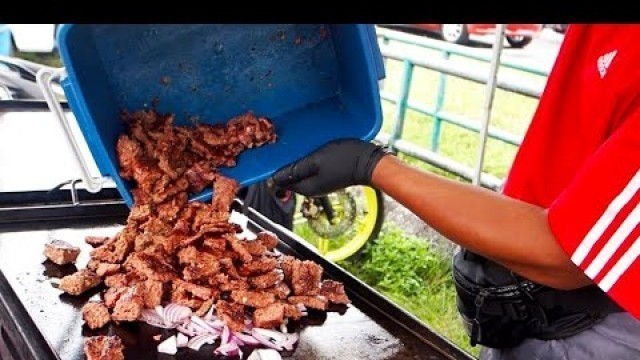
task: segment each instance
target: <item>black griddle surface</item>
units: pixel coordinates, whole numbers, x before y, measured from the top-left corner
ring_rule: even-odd
[[[154,335],[161,334],[163,339],[170,334],[170,330],[157,329],[141,323],[113,324],[102,330],[92,331],[83,325],[80,309],[86,301],[99,296],[97,292],[76,297],[64,294],[55,287],[55,280],[73,272],[76,266],[81,269],[87,264],[91,247],[84,243],[84,235],[114,235],[122,226],[117,224],[87,228],[67,228],[50,230],[9,232],[0,234],[0,270],[42,335],[49,344],[55,357],[65,360],[84,360],[83,345],[83,336],[99,334],[118,334],[125,345],[125,358],[138,360],[165,359],[209,359],[224,358],[213,355],[214,345],[205,345],[198,352],[188,349],[182,349],[174,356],[158,353],[156,347],[159,342],[153,339]],[[310,320],[322,323],[317,325],[309,324],[301,327],[300,338],[297,347],[292,354],[283,354],[286,359],[451,359],[427,343],[413,335],[384,315],[355,300],[343,313],[329,312],[325,319],[314,315]],[[46,260],[43,254],[44,244],[51,239],[61,239],[83,248],[76,265],[59,266]],[[250,349],[245,349],[245,358],[250,354]]]

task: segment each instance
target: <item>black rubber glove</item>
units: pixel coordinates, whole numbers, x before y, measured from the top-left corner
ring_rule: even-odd
[[[272,178],[275,184],[306,196],[319,196],[354,185],[370,185],[373,172],[380,159],[389,153],[381,146],[366,141],[355,139],[343,139],[330,142],[306,157],[277,171]]]

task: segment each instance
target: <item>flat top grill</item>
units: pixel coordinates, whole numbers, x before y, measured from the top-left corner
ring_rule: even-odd
[[[215,359],[212,345],[205,346],[198,352],[184,350],[173,356],[158,353],[153,335],[166,335],[167,331],[139,323],[113,325],[98,331],[90,331],[83,324],[80,309],[97,291],[78,297],[65,295],[53,286],[52,280],[74,272],[74,266],[58,266],[45,260],[43,253],[45,243],[52,238],[60,238],[83,248],[77,267],[83,268],[88,260],[90,247],[82,241],[86,235],[113,235],[122,225],[129,211],[115,190],[107,188],[95,195],[79,189],[75,197],[68,191],[22,191],[21,188],[41,189],[44,184],[32,182],[43,174],[51,175],[46,166],[52,166],[57,177],[48,180],[55,182],[72,175],[60,170],[60,165],[73,154],[60,152],[50,158],[45,156],[50,150],[32,158],[21,143],[10,142],[11,158],[16,160],[16,177],[2,177],[16,182],[20,189],[7,188],[0,191],[0,360],[83,360],[83,337],[94,334],[118,334],[124,342],[126,359],[144,360],[149,359]],[[249,227],[251,231],[270,230],[280,237],[279,251],[318,263],[324,268],[324,277],[343,282],[352,303],[344,313],[330,312],[324,317],[311,312],[295,351],[291,354],[283,354],[286,359],[365,359],[369,360],[388,359],[461,359],[468,360],[472,357],[356,278],[321,256],[293,233],[273,223],[249,208]],[[20,138],[19,134],[28,134],[32,139],[34,130],[41,131],[49,150],[63,143],[47,125],[53,119],[43,102],[4,101],[0,105],[0,118],[5,126],[12,124],[11,138]],[[38,169],[38,173],[24,173],[31,168]]]
[[[82,248],[77,264],[78,268],[84,268],[89,258],[90,246],[84,243],[85,235],[100,235],[109,236],[114,234],[123,226],[114,221],[90,224],[88,220],[80,220],[77,225],[62,227],[48,227],[44,230],[12,231],[0,234],[0,359],[77,360],[84,359],[83,336],[117,334],[124,342],[126,359],[217,359],[213,353],[214,345],[205,345],[198,352],[183,349],[174,356],[157,353],[157,342],[152,336],[160,334],[163,339],[171,334],[170,330],[159,329],[140,323],[110,324],[104,329],[90,330],[83,325],[80,309],[90,298],[98,298],[101,288],[78,297],[64,294],[55,287],[55,279],[74,272],[76,265],[59,266],[44,259],[43,251],[45,242],[54,238],[62,239]],[[265,229],[275,232],[281,239],[278,251],[318,262],[325,270],[324,277],[342,281],[353,303],[343,312],[311,313],[306,324],[301,324],[300,339],[293,353],[283,353],[284,359],[470,359],[468,355],[398,308],[372,289],[314,252],[288,231],[270,222],[254,211],[249,226],[253,231]],[[245,351],[245,359],[251,351]]]

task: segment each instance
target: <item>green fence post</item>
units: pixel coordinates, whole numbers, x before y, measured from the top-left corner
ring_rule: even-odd
[[[434,119],[432,136],[431,141],[431,147],[432,151],[437,152],[439,151],[439,144],[440,140],[442,123],[442,119],[439,115],[440,110],[441,110],[444,103],[446,88],[446,81],[447,75],[443,73],[439,73],[439,77],[438,90],[436,96],[433,119]],[[444,50],[442,54],[444,59],[448,60],[450,57],[450,53],[448,50]]]
[[[395,141],[401,138],[403,130],[404,122],[411,83],[414,66],[415,65],[406,59],[403,64],[403,74],[402,81],[396,104],[396,111],[394,119],[394,127],[389,142],[389,146],[392,151],[395,151],[394,145]]]

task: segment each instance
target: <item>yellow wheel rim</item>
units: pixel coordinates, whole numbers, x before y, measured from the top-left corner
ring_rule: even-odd
[[[347,241],[341,246],[335,249],[329,250],[329,245],[330,239],[320,239],[318,242],[318,249],[325,257],[332,261],[340,261],[349,258],[362,248],[369,238],[375,227],[379,209],[377,196],[375,191],[372,187],[363,186],[362,189],[364,197],[364,209],[365,213],[362,221],[355,224],[358,228],[355,235],[352,239]]]

